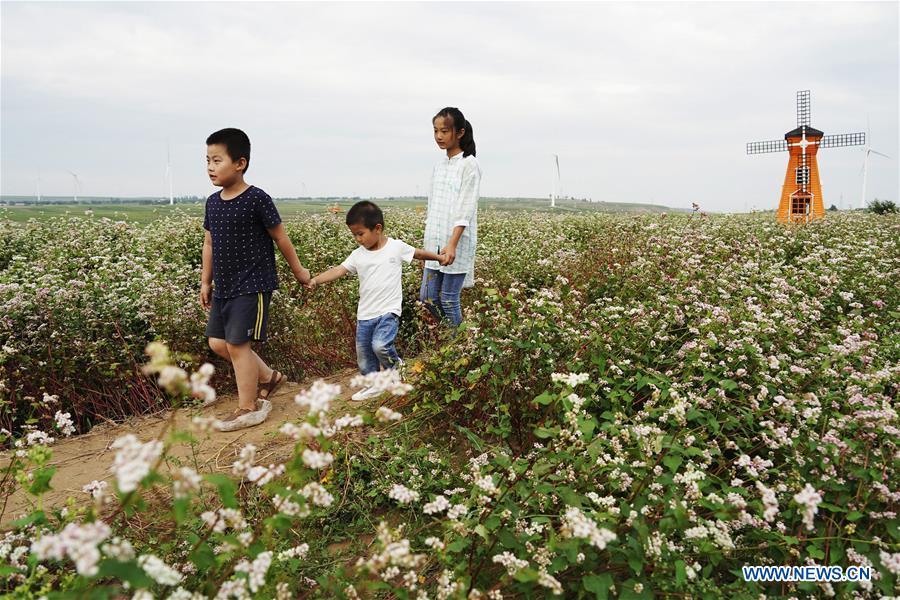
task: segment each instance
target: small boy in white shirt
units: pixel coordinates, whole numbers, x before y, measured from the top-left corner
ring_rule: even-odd
[[[342,264],[313,277],[307,286],[311,289],[350,273],[358,274],[359,280],[359,299],[357,318],[356,350],[360,372],[364,375],[383,369],[397,368],[402,363],[393,344],[397,334],[402,307],[402,261],[409,263],[414,259],[438,261],[443,266],[446,262],[446,256],[419,249],[385,235],[383,213],[377,205],[369,201],[362,201],[355,204],[346,214],[346,224],[359,245]],[[367,387],[354,394],[352,400],[364,400],[381,394],[383,390]]]

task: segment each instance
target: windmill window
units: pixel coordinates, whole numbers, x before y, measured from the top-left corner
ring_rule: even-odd
[[[810,206],[810,197],[806,196],[793,196],[791,204],[791,213],[795,215],[804,215],[808,214]]]
[[[805,185],[809,184],[810,179],[809,166],[803,167],[797,167],[795,170],[795,181],[797,185]]]

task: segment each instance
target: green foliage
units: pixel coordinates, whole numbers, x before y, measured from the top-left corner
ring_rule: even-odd
[[[880,215],[890,214],[894,214],[898,213],[898,208],[895,202],[888,200],[882,200],[876,199],[868,204],[868,210],[873,213]]]
[[[696,598],[821,597],[833,591],[821,583],[746,583],[742,565],[872,565],[874,580],[831,584],[838,597],[895,596],[900,535],[897,524],[898,438],[897,393],[900,358],[899,224],[894,216],[838,215],[802,228],[783,228],[766,217],[552,217],[535,226],[522,216],[490,215],[484,222],[477,288],[464,293],[466,326],[441,342],[411,302],[406,316],[409,347],[428,351],[408,365],[414,390],[405,398],[386,401],[405,418],[383,426],[366,413],[363,429],[329,430],[337,421],[322,413],[310,415],[291,457],[281,465],[285,472],[259,484],[263,471],[235,467],[232,476],[206,475],[185,496],[153,505],[151,492],[175,487],[176,474],[154,467],[120,502],[162,512],[153,535],[137,536],[118,513],[38,510],[9,526],[4,555],[8,591],[27,597],[59,591],[83,596],[124,594],[124,581],[166,598],[178,587],[213,598],[226,585],[242,586],[254,597],[372,598],[489,598],[491,592],[514,598]],[[83,532],[104,524],[135,547],[130,557],[101,546],[100,574],[80,573],[70,554],[58,558],[34,542],[74,524]],[[327,216],[288,229],[314,271],[323,268],[350,249]],[[21,437],[10,477],[40,497],[52,483],[50,455]],[[414,243],[422,229],[412,216],[391,220],[398,237]],[[149,554],[181,569],[178,585],[162,583]],[[349,280],[326,300],[332,313],[356,292]],[[306,465],[306,451],[328,452],[333,462],[319,469]],[[289,318],[303,324],[316,299],[286,299],[301,306]],[[404,275],[405,295],[414,298],[418,273]],[[332,501],[314,503],[319,485]],[[228,526],[209,527],[224,513]],[[281,554],[304,545],[303,556]]]

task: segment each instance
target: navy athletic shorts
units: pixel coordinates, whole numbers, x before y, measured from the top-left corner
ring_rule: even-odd
[[[218,298],[213,296],[206,332],[206,337],[223,339],[230,344],[236,345],[251,341],[265,341],[268,316],[268,310],[272,291],[252,293],[231,298]]]

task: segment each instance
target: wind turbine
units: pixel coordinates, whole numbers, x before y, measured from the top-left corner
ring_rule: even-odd
[[[863,179],[862,194],[860,208],[864,209],[866,206],[867,172],[867,166],[870,153],[871,154],[875,154],[890,159],[890,157],[882,153],[872,149],[870,141],[871,139],[869,129],[869,119],[867,115],[867,128],[866,145],[864,149],[864,161],[862,169]]]
[[[39,169],[36,184],[36,190],[37,202],[40,203],[42,199],[41,194],[40,186],[41,182],[41,178],[40,171]]]
[[[170,147],[167,139],[167,161],[166,172],[165,177],[168,182],[169,194],[169,200],[170,206],[174,205],[173,186],[173,182],[171,165],[170,154]]]
[[[555,208],[555,202],[559,195],[560,187],[560,176],[559,159],[557,154],[553,154],[553,176],[550,208]]]
[[[76,204],[78,201],[78,195],[81,186],[80,181],[76,173],[72,172],[73,171],[68,171],[73,178],[74,182],[74,190],[73,199]]]

